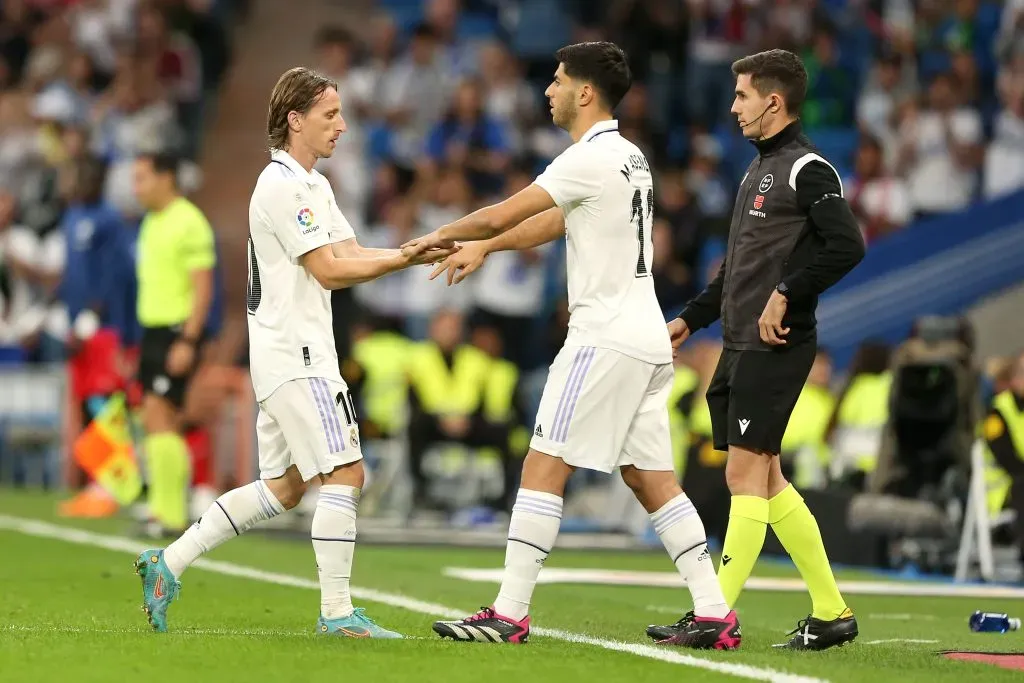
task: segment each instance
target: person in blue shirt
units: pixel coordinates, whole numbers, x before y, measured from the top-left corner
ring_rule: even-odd
[[[72,327],[72,340],[85,340],[99,328],[112,328],[117,332],[122,343],[130,342],[136,329],[134,303],[131,298],[135,285],[135,276],[128,228],[120,213],[101,200],[106,170],[101,162],[90,157],[73,162],[69,203],[61,221],[60,228],[66,240],[66,264],[58,295],[66,306]]]
[[[452,105],[444,118],[435,125],[428,135],[426,141],[426,154],[438,167],[452,166],[464,169],[475,193],[486,195],[499,191],[503,184],[503,174],[509,163],[509,146],[504,124],[484,111],[482,83],[475,79],[466,79],[460,83],[454,96]]]

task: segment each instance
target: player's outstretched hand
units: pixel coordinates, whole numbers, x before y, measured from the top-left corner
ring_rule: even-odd
[[[761,340],[771,345],[783,345],[787,343],[783,337],[791,330],[783,327],[782,322],[788,307],[788,299],[776,290],[772,293],[758,322]]]
[[[439,231],[435,231],[428,234],[409,241],[401,245],[402,252],[408,257],[417,255],[431,249],[452,249],[455,245],[454,240],[444,239],[440,237]]]
[[[449,286],[459,283],[483,264],[488,254],[487,250],[482,242],[471,242],[459,245],[460,250],[439,263],[429,277],[431,281],[447,270],[447,282]]]
[[[402,254],[410,265],[430,265],[436,263],[456,254],[461,249],[457,244],[449,248],[431,248],[421,251],[415,249],[411,249],[407,251],[403,249]]]
[[[690,335],[690,331],[685,321],[680,318],[675,318],[667,324],[674,356],[681,345],[687,340]]]

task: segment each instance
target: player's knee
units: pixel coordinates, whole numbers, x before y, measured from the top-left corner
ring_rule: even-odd
[[[290,510],[294,508],[301,502],[306,490],[306,485],[302,482],[287,482],[285,485],[274,491],[275,495],[281,504],[286,510]]]
[[[298,505],[306,492],[307,486],[296,468],[292,466],[281,477],[270,480],[263,480],[271,492],[286,510],[292,509]]]
[[[338,467],[328,474],[322,476],[321,480],[323,484],[349,486],[360,489],[364,486],[365,480],[365,470],[363,466],[363,462],[361,459],[354,462]]]
[[[630,464],[620,469],[623,480],[632,491],[643,507],[650,513],[655,511],[681,493],[681,489],[672,471],[648,471],[640,470]]]
[[[624,482],[638,497],[644,490],[644,480],[643,473],[632,466],[626,466],[621,468],[621,474]]]
[[[521,483],[521,488],[536,491],[546,492],[561,496],[564,492],[565,485],[575,468],[566,464],[562,459],[530,449],[524,461]]]

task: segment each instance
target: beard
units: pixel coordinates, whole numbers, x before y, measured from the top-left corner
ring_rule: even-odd
[[[570,102],[565,102],[567,103],[556,105],[552,114],[553,123],[561,129],[568,131],[574,122],[576,115],[575,110]]]

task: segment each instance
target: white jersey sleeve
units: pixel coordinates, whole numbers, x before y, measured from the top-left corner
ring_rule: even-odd
[[[294,262],[307,253],[332,242],[330,226],[332,221],[331,217],[318,215],[314,208],[315,204],[310,194],[308,186],[301,182],[282,179],[266,190],[260,208],[266,215],[266,222],[280,242],[289,258]]]
[[[535,184],[547,191],[558,207],[562,207],[594,198],[600,195],[603,185],[603,167],[589,158],[582,145],[573,145],[566,150],[550,163],[543,173],[535,179]]]

